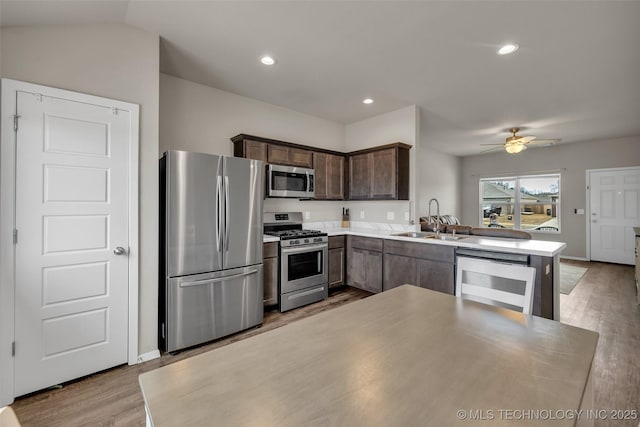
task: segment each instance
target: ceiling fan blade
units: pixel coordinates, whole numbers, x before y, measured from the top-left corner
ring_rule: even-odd
[[[482,143],[478,145],[489,146],[503,146],[506,144],[502,143]]]
[[[556,138],[554,139],[536,139],[536,140],[532,142],[536,144],[541,143],[556,143],[561,141],[561,139],[560,138]]]
[[[524,144],[528,143],[532,141],[537,138],[534,136],[521,136],[523,137],[519,137],[515,142],[520,144]]]
[[[500,148],[502,147],[494,147],[492,148],[487,149],[480,151],[479,155],[480,154],[481,154],[489,152],[495,152],[502,149]],[[491,144],[482,144],[485,145],[493,145]],[[499,144],[497,145],[501,145],[503,144]]]

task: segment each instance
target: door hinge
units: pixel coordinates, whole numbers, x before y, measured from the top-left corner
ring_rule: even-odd
[[[19,119],[21,116],[16,114],[16,115],[13,116],[14,124],[14,131],[17,132],[18,130],[18,125]]]
[[[14,344],[16,344],[14,340],[12,343],[12,357],[15,357],[15,351],[16,345]]]
[[[13,231],[13,243],[16,244],[18,243],[18,231],[19,230],[15,229]]]

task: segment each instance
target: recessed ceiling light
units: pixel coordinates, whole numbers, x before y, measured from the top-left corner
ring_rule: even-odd
[[[362,101],[365,104],[371,104],[375,101],[374,100],[370,98],[367,98]]]
[[[513,53],[518,50],[519,46],[517,44],[511,43],[510,44],[506,44],[501,47],[497,52],[498,55],[505,55]]]
[[[260,58],[261,63],[268,66],[273,65],[277,62],[276,61],[273,57],[266,55]]]

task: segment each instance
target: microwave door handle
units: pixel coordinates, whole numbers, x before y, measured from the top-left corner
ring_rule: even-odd
[[[216,225],[215,223],[216,229],[216,249],[219,253],[221,250],[221,220],[222,222],[221,213],[221,207],[222,187],[222,183],[219,175],[216,178]]]
[[[322,272],[322,252],[318,252],[317,257],[317,270],[318,272]]]
[[[306,191],[307,193],[310,192],[310,188],[311,186],[310,182],[309,173],[307,172],[305,172],[306,178]]]
[[[267,168],[267,188],[268,196],[274,196],[275,190],[274,185],[274,169],[272,165],[268,165]]]

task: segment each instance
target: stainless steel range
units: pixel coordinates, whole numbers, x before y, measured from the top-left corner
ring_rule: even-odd
[[[282,312],[308,304],[322,300],[328,297],[328,274],[327,270],[328,240],[327,234],[320,231],[302,229],[302,212],[264,212],[264,234],[280,237],[280,269],[278,290],[279,300],[279,310]]]

